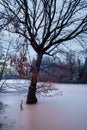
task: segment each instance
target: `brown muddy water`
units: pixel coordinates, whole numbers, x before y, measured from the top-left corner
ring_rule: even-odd
[[[3,103],[8,105],[1,110],[0,108],[0,121],[2,125],[2,127],[0,127],[0,130],[87,130],[87,85],[78,85],[62,84],[58,84],[63,92],[63,95],[50,97],[38,97],[39,100],[37,104],[33,105],[26,105],[26,93],[18,94],[0,94],[0,101],[5,102]],[[23,110],[20,110],[20,103],[22,99],[23,101]]]

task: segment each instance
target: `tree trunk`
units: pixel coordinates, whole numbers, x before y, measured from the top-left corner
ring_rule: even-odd
[[[35,70],[32,70],[32,76],[31,83],[29,87],[27,98],[26,104],[27,103],[28,104],[32,104],[37,103],[36,90],[37,81],[39,72],[40,71],[40,67],[43,55],[44,54],[38,54],[36,62],[34,68],[31,68]]]

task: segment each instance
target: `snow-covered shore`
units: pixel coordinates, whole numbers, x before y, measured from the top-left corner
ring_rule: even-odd
[[[3,125],[4,124],[2,128],[0,128],[0,130],[42,130],[87,130],[87,85],[78,85],[62,84],[58,84],[58,88],[59,86],[63,92],[63,95],[56,96],[50,97],[42,97],[37,95],[39,100],[37,104],[33,105],[26,105],[26,98],[27,92],[21,93],[12,93],[8,94],[4,93],[0,94],[0,101],[1,101],[8,105],[2,110],[4,111],[0,111],[0,121]],[[20,103],[22,99],[23,101],[23,110],[20,110]]]
[[[1,80],[0,83],[0,87],[2,87],[2,92],[6,93],[4,92],[8,93],[9,92],[19,92],[23,91],[23,92],[27,90],[30,82],[29,80],[21,80],[17,79],[19,80],[16,80],[12,79],[14,80],[11,79],[7,80]],[[3,88],[2,86],[3,83]]]

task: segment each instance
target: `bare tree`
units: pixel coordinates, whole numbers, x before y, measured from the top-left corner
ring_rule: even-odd
[[[30,44],[37,54],[37,58],[35,64],[34,62],[35,71],[33,71],[32,76],[31,83],[29,87],[29,91],[27,97],[27,104],[34,103],[38,102],[37,101],[36,94],[36,89],[37,79],[40,69],[41,62],[44,54],[51,55],[55,54],[54,51],[58,46],[64,42],[75,39],[75,38],[79,39],[85,34],[86,36],[87,32],[87,1],[83,0],[60,0],[62,1],[56,0],[0,0],[0,30],[4,29],[13,33],[16,33],[23,36],[28,42]]]

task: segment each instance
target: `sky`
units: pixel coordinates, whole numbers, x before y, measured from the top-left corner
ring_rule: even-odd
[[[0,36],[0,44],[4,44],[3,45],[4,48],[8,48],[9,43],[11,43],[11,45],[13,45],[13,42],[14,44],[18,36],[15,34],[11,34],[6,31],[5,31],[1,33]],[[81,48],[83,51],[83,49],[79,43],[78,43],[74,40],[75,41],[70,41],[66,42],[66,44],[64,45],[68,46],[68,49],[72,49],[77,51],[78,49],[78,52]],[[36,57],[36,53],[35,52],[32,48],[33,47],[29,46],[29,52],[31,59],[34,57]],[[10,45],[11,50],[10,48],[9,53],[15,54],[13,53],[15,53],[15,49],[11,48],[13,47],[11,46]],[[58,2],[57,6],[59,7],[61,5],[62,1]],[[60,48],[64,47],[62,44],[58,47]],[[20,43],[22,40],[23,39],[20,39]],[[87,44],[86,47],[84,48],[87,48]]]
[[[15,51],[14,46],[12,46],[14,42],[15,45],[15,42],[18,36],[16,35],[18,34],[10,34],[6,31],[5,31],[1,33],[0,36],[0,46],[1,44],[3,48],[4,47],[4,49],[3,49],[5,54],[6,54],[9,43],[11,43],[10,48],[8,53],[12,55],[13,55],[17,54],[16,49]],[[84,50],[79,43],[73,42],[75,41],[68,41],[67,43],[63,45],[62,43],[59,47],[61,50],[63,48],[67,51],[73,50],[79,52],[81,50],[83,50],[84,52]],[[35,52],[30,45],[29,45],[28,49],[29,47],[28,51],[29,50],[27,54],[28,58],[29,61],[33,61],[31,60],[35,58],[36,59],[37,54]],[[61,55],[57,56],[62,58],[60,59],[63,59],[65,57]],[[79,55],[81,58],[82,60],[82,56]],[[20,42],[22,41],[21,39]],[[1,49],[1,46],[0,47]]]

